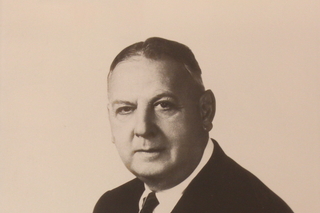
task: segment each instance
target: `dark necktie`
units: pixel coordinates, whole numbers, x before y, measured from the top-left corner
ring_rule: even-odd
[[[156,197],[155,192],[150,192],[152,193],[149,193],[145,201],[144,202],[141,210],[140,213],[152,213],[155,208],[159,203]]]

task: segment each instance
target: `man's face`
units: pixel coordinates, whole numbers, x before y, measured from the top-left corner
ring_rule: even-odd
[[[134,174],[142,180],[153,179],[165,180],[167,185],[179,183],[189,175],[200,161],[205,144],[203,141],[207,140],[203,129],[199,107],[199,93],[195,92],[195,87],[192,78],[182,65],[176,62],[169,60],[151,60],[141,56],[136,56],[119,63],[113,71],[111,78],[109,80],[109,116],[114,142],[122,160],[127,168]]]

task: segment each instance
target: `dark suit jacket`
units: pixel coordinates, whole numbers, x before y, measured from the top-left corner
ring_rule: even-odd
[[[196,177],[192,181],[186,189],[183,195],[171,213],[231,213],[235,212],[240,213],[283,213],[292,212],[288,205],[267,187],[255,176],[243,168],[225,154],[216,141],[214,141],[214,152],[209,161]],[[137,213],[139,210],[138,204],[141,196],[144,190],[144,184],[139,179],[135,179],[119,187],[105,193],[99,200],[94,209],[94,213]]]

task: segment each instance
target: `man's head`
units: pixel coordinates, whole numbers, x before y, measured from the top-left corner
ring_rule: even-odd
[[[129,170],[154,190],[161,190],[173,187],[178,184],[190,175],[200,161],[208,139],[208,133],[212,127],[212,121],[215,110],[215,101],[211,90],[205,91],[201,79],[201,70],[193,54],[189,48],[176,42],[158,38],[151,38],[143,42],[139,42],[128,47],[118,54],[111,66],[108,79],[109,107],[109,117],[111,125],[113,140],[124,163]]]

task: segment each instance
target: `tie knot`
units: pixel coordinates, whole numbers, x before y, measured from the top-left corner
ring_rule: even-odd
[[[149,193],[146,199],[145,199],[141,210],[140,213],[152,213],[155,208],[159,203],[159,202],[155,194],[155,192],[150,192],[152,193]]]

